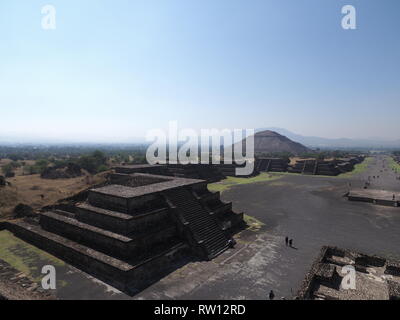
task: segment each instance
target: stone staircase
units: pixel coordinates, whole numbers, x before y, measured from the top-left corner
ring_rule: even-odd
[[[255,170],[259,172],[270,172],[268,171],[275,172],[285,172],[287,171],[288,163],[285,159],[277,158],[257,158],[255,164]]]
[[[313,175],[315,174],[316,160],[305,160],[304,163],[303,169],[302,173],[305,174]]]
[[[201,247],[205,256],[209,259],[214,258],[228,248],[228,240],[217,221],[200,203],[191,192],[185,189],[177,189],[165,192],[164,194],[168,202],[177,209],[178,219],[183,225],[189,229],[191,234],[197,245]]]
[[[255,169],[260,172],[267,171],[268,171],[270,163],[270,160],[268,159],[257,159]]]

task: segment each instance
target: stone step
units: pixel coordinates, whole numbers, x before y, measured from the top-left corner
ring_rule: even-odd
[[[61,236],[44,230],[39,226],[30,224],[23,221],[14,221],[8,223],[8,229],[20,238],[54,255],[76,267],[86,272],[124,292],[130,293],[149,285],[155,277],[165,274],[165,266],[170,264],[171,259],[176,260],[187,246],[181,242],[173,242],[170,247],[151,256],[143,260],[133,263],[129,263],[114,257],[105,254]]]
[[[81,222],[77,220],[60,215],[54,212],[46,212],[41,214],[40,221],[41,227],[45,230],[78,242],[93,248],[106,254],[111,254],[117,257],[128,259],[130,257],[136,246],[132,238],[109,231]]]
[[[132,234],[128,236],[119,234],[90,225],[71,218],[64,217],[52,212],[48,212],[41,215],[40,224],[44,229],[70,239],[81,243],[101,252],[123,259],[130,259],[133,257],[143,255],[145,252],[150,251],[153,246],[157,246],[177,236],[175,224],[163,225],[163,229],[156,232],[148,233]]]
[[[105,228],[114,232],[126,235],[133,233],[144,233],[151,229],[154,231],[163,228],[161,227],[172,223],[170,222],[168,208],[161,208],[143,214],[131,215],[119,212],[96,207],[91,205],[88,203],[81,203],[76,206],[77,210],[76,218],[80,221],[101,228]]]
[[[195,239],[203,240],[205,250],[206,250],[208,258],[214,257],[216,253],[219,253],[225,250],[228,242],[223,232],[214,217],[211,216],[200,204],[193,194],[187,190],[182,189],[165,193],[169,200],[179,211],[185,220],[189,223],[188,225]]]

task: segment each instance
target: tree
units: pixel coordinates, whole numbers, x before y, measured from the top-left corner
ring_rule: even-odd
[[[36,161],[35,166],[37,172],[40,173],[44,172],[45,170],[48,166],[49,162],[45,159],[41,159]]]
[[[92,156],[99,165],[104,164],[106,163],[107,159],[103,152],[102,152],[98,150],[97,150],[92,153]]]
[[[90,173],[93,174],[98,173],[100,168],[101,172],[108,169],[107,164],[107,157],[101,151],[97,150],[90,155],[82,156],[78,159],[78,163],[82,168],[86,170]]]
[[[14,171],[13,173],[14,169],[10,162],[9,164],[2,166],[2,170],[5,176],[8,177],[13,177],[14,175]]]

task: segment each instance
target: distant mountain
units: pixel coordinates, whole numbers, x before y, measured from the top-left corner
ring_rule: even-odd
[[[257,132],[254,136],[254,150],[255,154],[266,153],[273,153],[288,152],[294,154],[300,154],[312,151],[303,145],[297,142],[295,142],[284,136],[276,132],[268,130],[263,130],[265,131]],[[242,140],[239,144],[245,144],[248,138]]]
[[[378,138],[356,139],[341,138],[337,139],[322,138],[320,137],[299,135],[282,128],[269,127],[269,128],[256,129],[256,132],[261,132],[267,130],[272,130],[293,140],[312,148],[378,148],[383,149],[387,148],[391,149],[396,148],[400,148],[400,140],[387,140]]]

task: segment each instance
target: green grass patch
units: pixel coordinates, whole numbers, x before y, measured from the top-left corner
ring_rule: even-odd
[[[0,259],[5,261],[14,268],[35,280],[35,281],[39,282],[42,278],[40,265],[50,264],[56,267],[66,265],[63,261],[27,243],[16,237],[10,231],[0,231]]]
[[[248,230],[255,231],[255,232],[260,230],[265,224],[257,219],[251,216],[244,214],[243,219],[248,226]]]
[[[322,175],[304,174],[303,173],[285,172],[272,172],[269,174],[275,175],[286,176],[284,175],[295,176],[303,176],[319,178],[333,178],[336,176]]]
[[[339,175],[338,178],[351,178],[356,175],[362,173],[367,170],[368,167],[371,163],[373,159],[372,157],[367,157],[363,162],[355,165],[353,171],[342,174]]]
[[[393,158],[389,158],[389,166],[391,169],[396,171],[396,173],[400,173],[400,164],[396,162]]]
[[[222,192],[227,190],[236,185],[250,184],[254,183],[270,181],[276,180],[282,177],[278,174],[264,173],[262,173],[257,176],[248,178],[228,177],[224,180],[216,183],[208,184],[208,189],[213,192]]]
[[[228,177],[224,180],[216,183],[208,184],[208,189],[212,192],[223,192],[227,190],[236,185],[248,184],[260,182],[271,181],[279,179],[286,175],[295,176],[300,176],[304,175],[300,173],[280,172],[265,172],[254,177],[248,178]],[[338,176],[312,175],[306,175],[310,177],[321,178],[350,178],[356,175],[364,172],[372,161],[374,157],[368,157],[361,163],[355,165],[353,171],[338,175]],[[400,172],[400,165],[398,164],[392,159],[392,168],[396,168]]]

